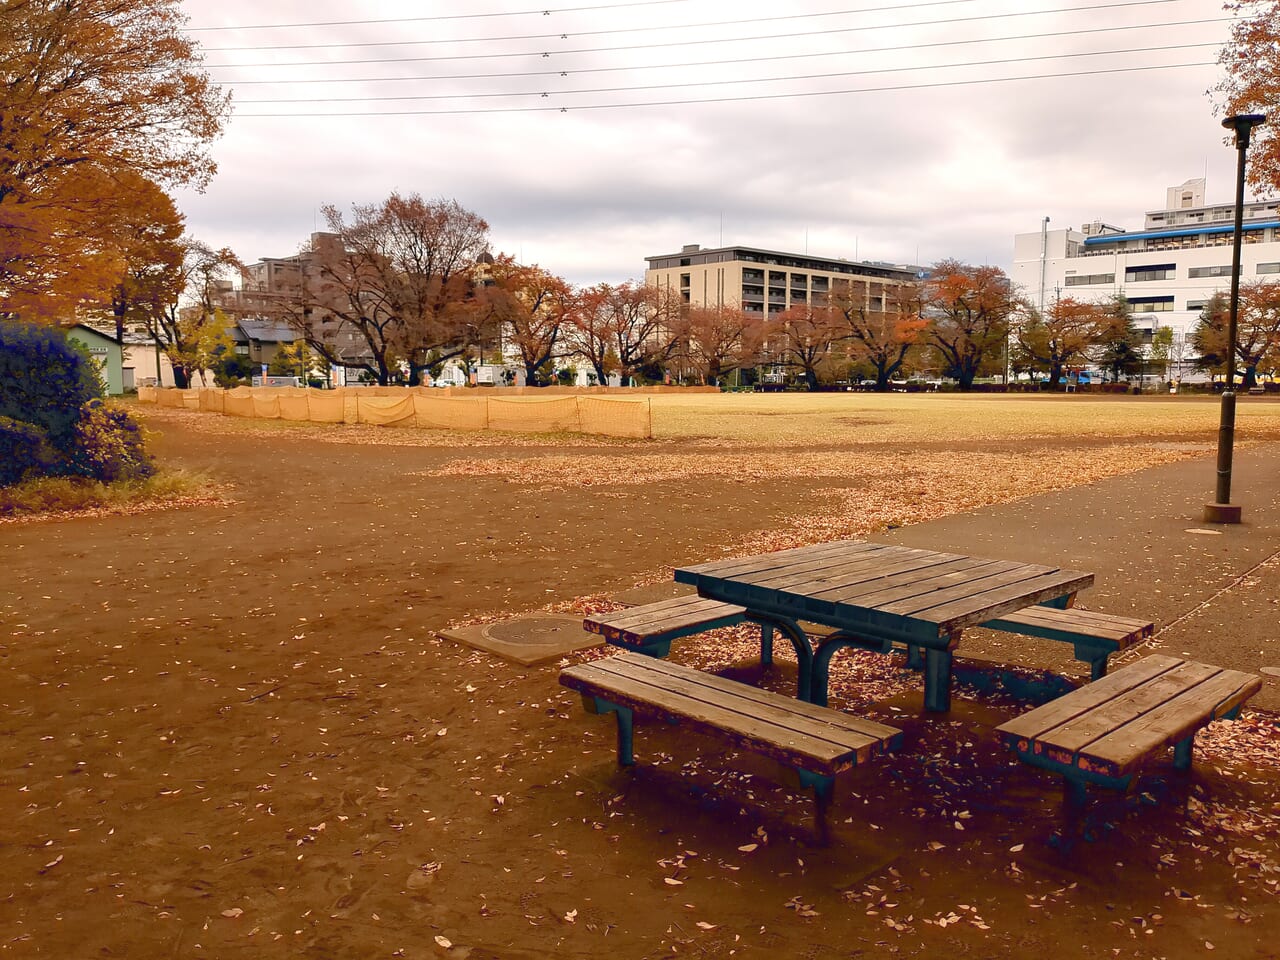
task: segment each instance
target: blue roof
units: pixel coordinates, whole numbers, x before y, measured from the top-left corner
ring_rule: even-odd
[[[1089,237],[1084,240],[1085,246],[1119,242],[1138,239],[1158,239],[1188,236],[1230,233],[1234,231],[1234,224],[1219,226],[1202,226],[1172,230],[1126,233]],[[1280,227],[1280,221],[1272,221],[1245,223],[1242,227],[1242,232],[1253,231],[1276,227]]]

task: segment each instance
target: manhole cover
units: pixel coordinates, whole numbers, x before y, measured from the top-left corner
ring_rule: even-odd
[[[525,665],[556,659],[575,651],[603,644],[603,638],[582,629],[582,617],[542,614],[532,615],[486,624],[467,625],[442,632],[445,637]]]
[[[550,616],[532,616],[530,617],[496,622],[484,625],[483,632],[486,637],[502,643],[525,646],[562,647],[568,642],[576,643],[584,632],[581,619]]]

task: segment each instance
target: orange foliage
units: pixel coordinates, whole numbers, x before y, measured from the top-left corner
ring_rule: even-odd
[[[1258,128],[1251,139],[1248,178],[1252,187],[1260,193],[1269,193],[1280,187],[1280,132],[1276,129],[1280,121],[1280,0],[1241,0],[1224,4],[1235,16],[1231,30],[1231,38],[1219,54],[1219,63],[1224,69],[1225,77],[1216,88],[1219,99],[1218,105],[1225,116],[1253,113],[1268,114],[1272,122]]]
[[[126,224],[151,197],[136,197],[131,189],[140,177],[158,184],[206,184],[215,169],[205,147],[221,131],[229,99],[208,81],[197,48],[179,32],[184,19],[178,0],[75,0],[11,0],[0,5],[0,74],[4,79],[4,95],[0,99],[0,312],[35,319],[62,317],[83,301],[106,301],[123,265]]]
[[[891,379],[899,372],[911,351],[921,342],[929,323],[921,316],[920,291],[915,284],[891,284],[867,281],[850,281],[838,285],[831,293],[831,303],[843,319],[847,329],[846,334],[850,342],[852,359],[868,363],[875,369],[877,390],[887,390]]]

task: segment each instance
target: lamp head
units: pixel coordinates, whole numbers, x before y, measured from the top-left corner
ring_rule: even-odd
[[[1261,114],[1244,114],[1225,118],[1222,122],[1222,127],[1235,131],[1237,147],[1243,150],[1249,146],[1250,135],[1253,128],[1266,122],[1266,116]]]

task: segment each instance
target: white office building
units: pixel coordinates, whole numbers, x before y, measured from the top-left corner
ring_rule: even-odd
[[[1198,178],[1168,189],[1165,208],[1147,213],[1142,231],[1134,231],[1098,221],[1084,224],[1080,230],[1054,228],[1047,217],[1038,231],[1016,234],[1011,278],[1038,309],[1051,306],[1054,297],[1067,296],[1092,303],[1122,292],[1133,308],[1135,322],[1148,338],[1157,327],[1172,327],[1176,349],[1189,359],[1193,351],[1185,345],[1204,305],[1215,292],[1229,290],[1234,226],[1234,203],[1205,205],[1205,179]],[[1255,201],[1244,204],[1241,279],[1245,281],[1280,273],[1280,215],[1276,201]]]

